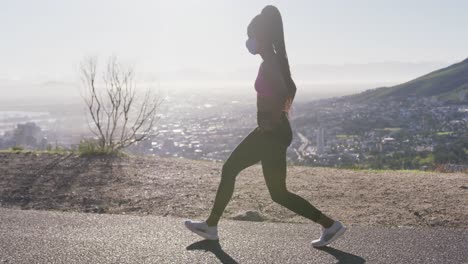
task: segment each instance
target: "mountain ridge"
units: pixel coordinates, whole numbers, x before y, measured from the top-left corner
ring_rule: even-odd
[[[370,100],[385,100],[390,97],[405,98],[412,96],[423,97],[430,97],[434,96],[445,101],[463,101],[467,100],[468,84],[468,57],[467,59],[449,66],[436,70],[404,83],[390,87],[381,87],[369,90],[346,97],[355,101],[362,102]]]

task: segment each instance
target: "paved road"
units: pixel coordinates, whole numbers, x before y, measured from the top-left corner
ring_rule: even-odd
[[[317,225],[275,223],[259,223],[235,221],[223,221],[220,227],[220,243],[200,240],[197,236],[185,230],[182,219],[168,217],[88,214],[84,213],[68,213],[51,211],[17,210],[0,208],[0,264],[7,263],[468,263],[468,230],[447,229],[377,228],[365,228],[351,227],[342,239],[322,251],[310,247],[310,240],[318,236],[320,231]]]

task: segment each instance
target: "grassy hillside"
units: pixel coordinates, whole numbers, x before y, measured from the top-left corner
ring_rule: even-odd
[[[444,100],[451,100],[460,101],[459,94],[462,90],[468,93],[468,59],[461,62],[439,70],[430,73],[408,82],[392,87],[383,87],[366,91],[356,95],[350,96],[350,98],[357,101],[376,100],[385,99],[390,96],[397,97],[407,97],[411,96],[424,97],[428,97],[435,96]]]

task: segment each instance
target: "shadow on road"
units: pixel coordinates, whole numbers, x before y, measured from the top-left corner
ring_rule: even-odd
[[[104,213],[107,207],[106,205],[111,203],[113,198],[106,195],[106,187],[119,180],[118,176],[122,170],[122,158],[117,156],[78,156],[72,153],[55,155],[43,154],[39,156],[24,153],[10,159],[16,170],[11,169],[1,180],[3,184],[0,189],[0,203],[9,206],[19,206],[23,209],[71,209],[70,204],[78,206],[78,211]],[[70,192],[78,186],[83,188],[79,193]],[[30,159],[34,159],[33,164],[26,162]]]
[[[325,247],[321,248],[317,248],[317,249],[328,253],[333,256],[338,260],[337,264],[362,264],[366,262],[363,258],[353,254],[347,253],[337,249],[330,247]]]
[[[50,162],[44,164],[44,166],[36,168],[35,170],[27,169],[32,171],[35,173],[27,173],[19,171],[14,172],[18,174],[12,179],[11,190],[5,194],[0,193],[0,196],[6,196],[4,197],[0,197],[2,201],[6,202],[8,204],[21,206],[22,208],[27,207],[30,202],[35,200],[33,196],[30,191],[35,187],[41,184],[37,184],[48,174],[56,168],[63,162],[65,162],[71,158],[72,154],[64,156],[60,155],[58,157],[50,158]],[[29,153],[24,155],[30,155]]]
[[[218,240],[203,240],[194,243],[190,245],[185,249],[190,250],[202,250],[211,252],[224,264],[237,264],[238,262],[236,261],[222,249],[220,244]]]

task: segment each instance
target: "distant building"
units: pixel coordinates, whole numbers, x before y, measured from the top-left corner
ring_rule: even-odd
[[[317,141],[317,154],[323,154],[324,152],[325,145],[324,134],[324,128],[320,127],[317,130],[317,137],[316,135]]]
[[[5,138],[9,140],[13,146],[22,146],[28,148],[35,148],[41,145],[47,144],[44,138],[43,133],[40,127],[33,122],[28,122],[23,124],[17,124],[17,126],[14,130],[5,132]]]

